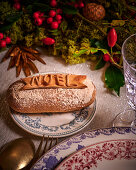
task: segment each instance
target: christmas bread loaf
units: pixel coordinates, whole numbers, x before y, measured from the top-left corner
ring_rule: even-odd
[[[61,74],[44,74],[36,76],[28,77],[19,80],[15,82],[11,85],[10,86],[7,91],[7,101],[10,107],[14,110],[18,112],[25,113],[31,113],[52,112],[66,112],[78,110],[88,106],[94,102],[96,94],[96,89],[94,85],[89,78],[85,75],[62,74]]]

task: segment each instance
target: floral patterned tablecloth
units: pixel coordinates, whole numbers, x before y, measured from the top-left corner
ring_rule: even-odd
[[[39,70],[39,72],[64,72],[78,74],[85,74],[91,78],[95,85],[97,90],[97,94],[96,99],[97,103],[96,108],[96,113],[95,117],[91,123],[84,129],[81,131],[85,131],[89,129],[105,128],[110,127],[112,126],[112,122],[114,118],[118,113],[122,111],[126,104],[125,87],[125,86],[120,89],[120,97],[118,97],[115,93],[111,93],[107,90],[103,81],[104,68],[103,68],[99,70],[93,70],[93,68],[94,64],[90,62],[74,65],[68,65],[63,62],[62,59],[51,56],[47,56],[44,51],[44,49],[40,49],[42,54],[42,59],[46,62],[46,66],[42,64],[37,61],[35,61],[35,63]],[[9,63],[9,58],[8,60],[2,63],[0,63],[0,147],[4,145],[6,143],[14,139],[21,137],[28,137],[33,140],[34,143],[36,148],[39,143],[41,137],[36,136],[28,133],[15,124],[15,123],[12,119],[8,111],[8,106],[6,102],[6,91],[9,85],[20,78],[25,77],[24,73],[22,72],[21,71],[20,77],[16,78],[16,73],[15,68],[13,68],[8,71],[7,72],[7,68]],[[6,51],[0,53],[0,61],[4,55]],[[63,140],[65,138],[61,138],[60,137],[59,142]]]

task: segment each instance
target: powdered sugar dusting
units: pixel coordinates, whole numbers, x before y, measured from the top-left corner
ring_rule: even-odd
[[[71,108],[78,107],[76,106],[82,107],[91,100],[93,91],[94,91],[94,86],[90,80],[90,79],[87,78],[84,82],[84,83],[88,87],[81,90],[82,89],[65,89],[61,88],[51,89],[43,89],[23,90],[19,90],[25,85],[21,82],[18,82],[14,84],[14,85],[10,87],[10,91],[15,105],[20,109],[25,108],[27,109],[30,108],[34,111],[35,110],[36,111],[40,109],[42,113],[42,110],[44,105],[47,105],[47,108],[49,111],[53,109],[55,112],[55,110],[59,111],[60,109],[65,111]]]

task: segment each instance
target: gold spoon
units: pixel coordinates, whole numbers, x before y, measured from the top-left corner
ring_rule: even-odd
[[[26,138],[20,138],[12,141],[4,146],[0,153],[0,169],[5,170],[19,170],[25,167],[32,159],[34,157],[35,149],[34,145],[32,141]]]

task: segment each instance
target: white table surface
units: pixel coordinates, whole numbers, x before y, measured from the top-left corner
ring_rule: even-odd
[[[125,86],[120,89],[120,97],[119,97],[114,93],[110,93],[105,86],[104,82],[103,81],[105,68],[103,68],[99,70],[92,70],[94,64],[90,62],[83,63],[81,64],[71,65],[65,64],[65,63],[62,59],[55,57],[46,55],[43,49],[41,49],[42,55],[42,59],[46,62],[46,66],[41,63],[37,61],[35,61],[35,63],[39,70],[39,72],[53,72],[51,71],[64,72],[78,74],[85,74],[91,78],[95,85],[97,90],[96,101],[97,101],[96,112],[95,118],[93,120],[83,131],[90,129],[105,128],[112,127],[112,122],[116,115],[123,110],[126,104],[125,87]],[[6,98],[5,97],[6,91],[10,84],[19,79],[25,76],[22,70],[20,75],[17,79],[16,76],[16,70],[17,69],[13,68],[8,71],[7,70],[8,65],[9,63],[9,59],[4,62],[0,64],[0,148],[6,143],[12,140],[16,139],[20,137],[29,137],[34,142],[35,146],[36,147],[37,147],[40,141],[41,137],[40,137],[30,134],[19,127],[15,123],[10,116],[9,112],[8,111],[8,106],[6,102]],[[0,61],[4,55],[6,51],[0,53]],[[59,142],[65,139],[60,137]]]

